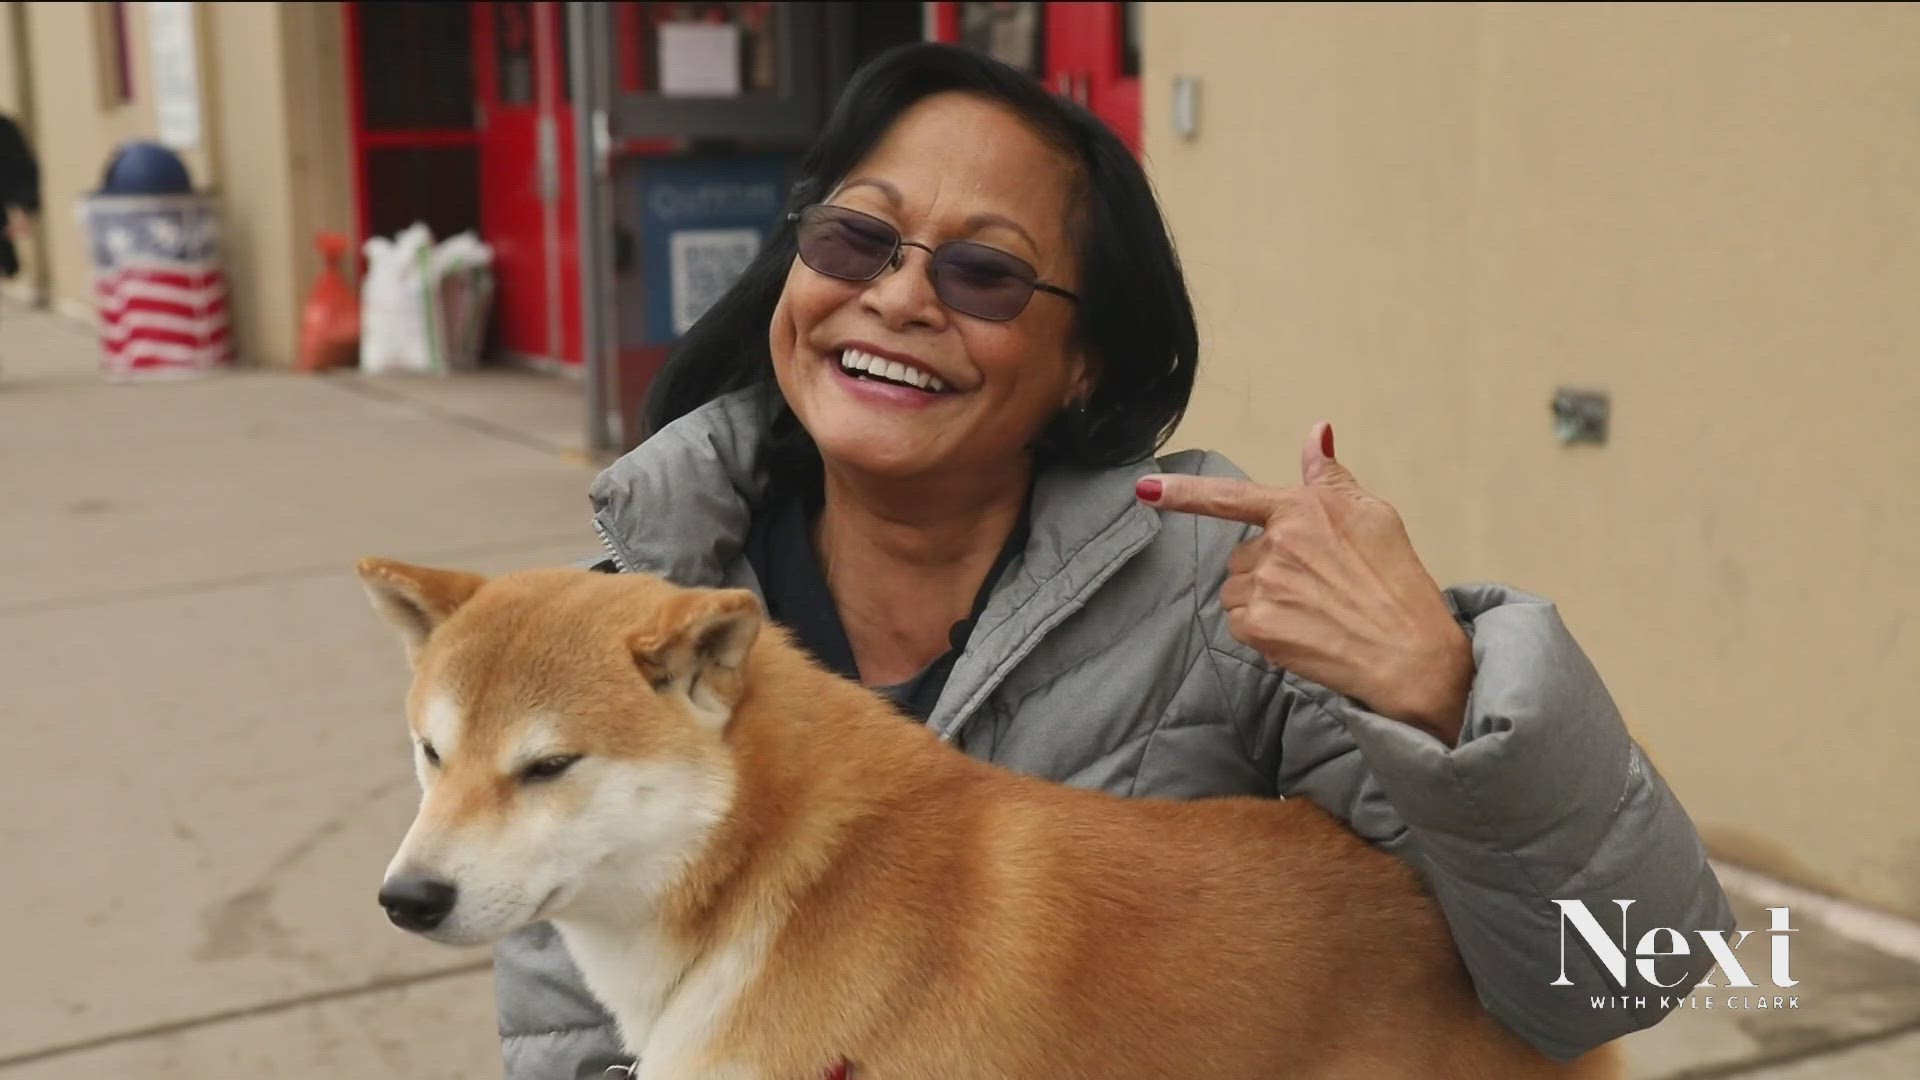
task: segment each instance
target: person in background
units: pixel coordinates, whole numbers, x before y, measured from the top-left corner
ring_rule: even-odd
[[[21,266],[14,241],[25,234],[40,209],[39,169],[30,147],[18,124],[9,116],[0,113],[0,279],[10,279],[20,272]]]

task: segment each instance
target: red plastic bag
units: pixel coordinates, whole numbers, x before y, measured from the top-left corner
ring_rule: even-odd
[[[348,286],[341,270],[341,262],[349,246],[348,238],[338,233],[324,232],[316,235],[316,246],[323,260],[324,266],[307,299],[303,312],[298,366],[302,372],[320,372],[335,368],[351,368],[357,365],[360,333],[360,306],[358,297]]]

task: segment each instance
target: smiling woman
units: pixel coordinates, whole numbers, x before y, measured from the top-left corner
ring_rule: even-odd
[[[1622,988],[1588,957],[1568,957],[1568,985],[1548,985],[1559,950],[1557,899],[1607,910],[1631,900],[1628,932],[1725,930],[1733,920],[1686,813],[1629,736],[1602,682],[1546,601],[1497,586],[1442,589],[1427,574],[1396,514],[1335,460],[1331,425],[1319,424],[1302,440],[1299,485],[1255,484],[1215,453],[1156,455],[1184,413],[1198,364],[1198,330],[1178,259],[1141,164],[1102,122],[1005,64],[959,48],[916,44],[882,55],[855,76],[802,168],[782,230],[685,338],[647,404],[649,439],[595,480],[591,493],[609,570],[654,572],[682,586],[749,588],[826,668],[880,691],[960,750],[1006,768],[1135,797],[1303,796],[1427,874],[1482,1001],[1511,1029],[1554,1057],[1570,1058],[1664,1016],[1659,989],[1699,980],[1708,959],[1682,955],[1635,968]],[[534,926],[498,948],[498,982],[508,1079],[593,1076],[630,1055],[550,929]],[[1635,1005],[1595,1010],[1593,995],[1625,993]],[[991,820],[953,820],[953,829],[991,829]]]
[[[844,224],[803,232],[801,247],[773,315],[770,348],[779,389],[827,463],[829,520],[844,501],[834,489],[853,484],[855,504],[868,502],[894,479],[913,483],[912,500],[928,507],[1004,503],[1023,498],[1031,460],[1027,445],[1052,416],[1071,407],[1089,388],[1086,357],[1073,338],[1075,306],[1057,299],[995,321],[957,311],[953,299],[978,302],[1023,290],[1019,271],[978,266],[996,257],[1012,268],[1034,266],[1049,279],[1077,285],[1077,260],[1064,230],[1071,166],[1010,110],[991,102],[953,92],[929,97],[906,112],[862,164],[862,175],[839,185],[822,209],[861,212],[878,227],[862,235]],[[850,376],[842,359],[848,351],[879,357],[940,379],[951,391],[941,394],[905,393]],[[884,261],[894,272],[830,276],[809,263],[808,251],[873,243],[876,234],[888,242]],[[969,243],[981,255],[965,273],[948,272],[957,242]],[[894,236],[912,237],[917,248],[898,249]],[[853,239],[820,239],[823,232]]]

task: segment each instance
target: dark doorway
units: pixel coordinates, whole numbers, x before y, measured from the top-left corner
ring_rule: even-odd
[[[470,4],[451,2],[346,4],[361,237],[393,234],[420,220],[428,224],[437,238],[480,227],[478,142],[470,27]]]

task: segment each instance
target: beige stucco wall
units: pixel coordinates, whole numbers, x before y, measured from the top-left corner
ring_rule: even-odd
[[[345,26],[340,2],[283,3],[283,39],[299,46],[287,49],[288,124],[289,172],[293,212],[292,233],[296,254],[295,295],[303,300],[320,268],[312,237],[326,229],[353,236],[356,230]],[[351,281],[357,270],[357,259],[348,258],[344,268]]]
[[[354,232],[343,24],[339,3],[207,4],[217,59],[221,193],[229,232],[229,258],[235,283],[247,283],[254,293],[239,309],[239,332],[251,362],[276,366],[290,365],[297,354],[300,308],[319,266],[312,239],[318,229]]]
[[[5,77],[0,79],[0,110],[19,119],[23,106],[24,89],[20,75],[15,69],[15,52],[21,37],[15,26],[24,26],[25,12],[19,3],[9,2],[0,5],[0,63],[6,64]]]
[[[200,148],[183,153],[197,185],[220,200],[236,336],[245,364],[291,365],[297,350],[299,307],[317,269],[311,235],[324,227],[352,232],[352,199],[343,26],[339,3],[201,3],[196,6],[203,139]],[[95,4],[25,4],[37,150],[41,157],[52,290],[57,306],[78,316],[90,312],[90,265],[74,206],[83,193],[95,188],[113,147],[127,138],[152,137],[156,131],[144,3],[127,4],[135,91],[132,103],[111,108],[100,105]],[[0,88],[17,82],[14,59],[0,38]]]
[[[129,57],[134,89],[133,101],[114,105],[103,100],[101,85],[105,76],[100,49],[99,25],[105,5],[86,3],[33,3],[24,5],[26,46],[31,58],[32,94],[36,111],[31,120],[34,148],[41,167],[44,217],[37,237],[45,242],[44,252],[24,252],[27,259],[43,258],[48,268],[53,299],[62,309],[78,315],[88,310],[90,267],[82,229],[74,213],[81,194],[96,188],[113,147],[125,139],[150,135],[156,129],[149,75],[144,4],[128,4]],[[204,155],[186,155],[197,181],[207,177]],[[0,62],[9,68],[3,82],[13,82],[14,56],[10,50],[0,54]]]
[[[1920,284],[1920,5],[1270,5],[1152,4],[1145,14],[1143,93],[1147,153],[1201,305],[1206,348],[1201,391],[1176,444],[1218,446],[1264,480],[1298,482],[1298,444],[1314,418],[1334,420],[1342,458],[1402,510],[1436,577],[1500,579],[1552,597],[1605,674],[1631,724],[1721,855],[1889,909],[1920,916],[1920,728],[1912,717],[1920,682]],[[1548,403],[1558,385],[1600,386],[1614,399],[1613,439],[1604,447],[1561,447],[1552,435]],[[1201,78],[1199,135],[1183,140],[1169,129],[1173,76]]]
[[[293,279],[292,195],[288,163],[287,132],[286,44],[281,35],[282,5],[275,3],[213,4],[208,10],[217,107],[212,119],[219,148],[217,192],[221,198],[228,274],[235,296],[235,333],[250,362],[283,365],[293,356],[296,311]]]

